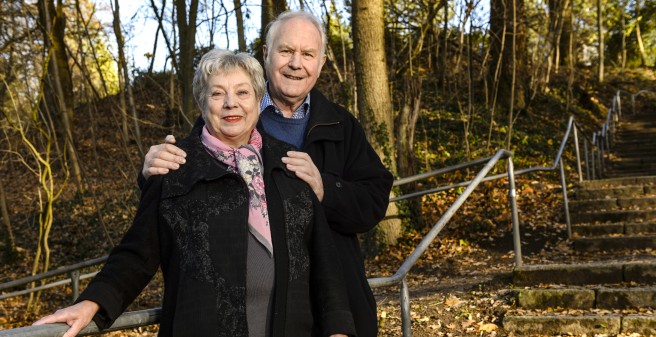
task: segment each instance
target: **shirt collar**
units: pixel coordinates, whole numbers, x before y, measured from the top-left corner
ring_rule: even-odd
[[[294,112],[291,117],[293,119],[301,119],[305,117],[310,111],[310,95],[309,92],[304,101]],[[267,89],[261,102],[261,111],[263,111],[269,107],[273,107],[274,113],[284,117],[284,115],[282,112],[275,104],[271,98]]]

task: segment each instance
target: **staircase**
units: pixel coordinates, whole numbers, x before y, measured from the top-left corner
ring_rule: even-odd
[[[622,120],[617,129],[614,139],[610,154],[611,160],[604,173],[605,177],[651,176],[656,174],[656,108],[650,107],[635,114],[626,114],[622,116]]]
[[[628,116],[618,130],[611,157],[607,159],[605,174],[609,179],[582,182],[577,184],[573,198],[569,204],[572,226],[571,253],[562,259],[566,263],[518,266],[513,272],[513,283],[516,288],[510,291],[510,297],[518,309],[509,311],[503,319],[504,329],[519,336],[537,335],[595,335],[656,336],[656,108],[652,114]]]

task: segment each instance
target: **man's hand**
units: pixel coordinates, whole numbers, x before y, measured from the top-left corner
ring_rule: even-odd
[[[322,201],[324,194],[323,181],[319,171],[308,154],[303,152],[293,151],[287,152],[288,157],[283,157],[281,162],[285,163],[288,169],[296,174],[298,178],[306,182],[312,189],[316,195],[319,201]]]
[[[168,173],[170,169],[177,170],[180,166],[180,164],[184,164],[185,162],[186,153],[182,150],[174,145],[176,141],[174,135],[167,135],[163,144],[151,146],[145,157],[144,164],[142,171],[143,176],[147,179],[153,175],[160,175]]]
[[[53,314],[44,317],[32,324],[35,325],[40,325],[52,323],[65,323],[70,326],[67,332],[61,337],[75,337],[83,329],[87,326],[93,317],[99,310],[99,305],[91,301],[86,300],[68,307],[58,310]]]

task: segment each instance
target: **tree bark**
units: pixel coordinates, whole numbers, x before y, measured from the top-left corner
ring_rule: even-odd
[[[603,14],[602,5],[602,0],[597,0],[597,21],[598,43],[598,55],[599,58],[598,63],[598,71],[597,78],[599,83],[605,82],[604,81],[604,34],[603,30],[604,30],[602,14]]]
[[[635,4],[636,22],[635,28],[636,38],[640,55],[641,63],[642,68],[647,66],[647,57],[641,33],[640,24],[641,20],[640,9],[640,1],[636,0]]]
[[[263,63],[263,47],[266,43],[266,34],[268,26],[278,15],[287,10],[287,2],[284,0],[262,0],[261,5],[261,21],[260,40],[258,45],[256,42],[255,51],[255,57]]]
[[[61,123],[59,130],[68,152],[69,163],[72,167],[74,177],[79,193],[84,192],[84,187],[79,160],[75,149],[71,123],[73,116],[73,88],[71,71],[68,65],[68,57],[64,40],[66,19],[63,10],[62,0],[57,0],[57,8],[52,0],[38,0],[39,19],[48,56],[48,69],[47,76],[43,79],[45,82],[43,99],[38,103],[44,112],[50,111],[53,118]]]
[[[7,232],[6,241],[6,250],[11,256],[15,251],[15,240],[12,229],[8,210],[6,198],[6,193],[5,193],[2,180],[0,180],[0,215],[2,216],[5,227]]]
[[[384,0],[353,0],[352,5],[352,24],[357,96],[357,104],[359,116],[368,137],[374,148],[393,173],[396,172],[395,165],[393,118],[394,113],[389,91],[384,41]],[[387,245],[396,243],[402,232],[401,223],[398,219],[382,221],[372,234],[373,244],[377,250],[382,249]],[[398,214],[395,204],[391,203],[387,215]]]
[[[507,1],[501,0],[491,0],[490,15],[490,59],[490,71],[488,71],[489,80],[496,88],[496,104],[503,109],[511,108],[511,97],[513,97],[512,104],[516,109],[524,109],[526,105],[526,98],[527,86],[524,79],[527,66],[526,45],[526,24],[524,10],[524,0]],[[498,65],[499,69],[497,78],[497,71],[493,68]],[[517,78],[513,86],[513,77]]]
[[[185,120],[186,131],[190,130],[196,118],[197,112],[195,106],[193,95],[193,85],[195,46],[196,24],[199,0],[191,0],[188,9],[185,0],[174,0],[174,4],[176,8],[178,30],[179,36],[179,66],[178,77],[181,89],[182,105],[182,114]]]
[[[237,27],[238,43],[239,51],[246,52],[246,44],[244,28],[244,23],[242,9],[242,4],[240,0],[235,0],[233,1],[235,12]]]
[[[127,96],[134,126],[135,140],[141,157],[143,157],[145,152],[144,153],[141,137],[138,115],[136,110],[132,88],[129,78],[129,73],[124,51],[124,40],[121,26],[119,0],[114,0],[113,17],[113,27],[117,42],[117,47],[119,56],[118,63],[119,72],[122,73],[123,80],[121,82],[122,86],[121,90],[122,106],[123,109],[122,114],[126,119],[127,113],[125,102],[125,95],[127,92]],[[127,141],[128,138],[127,129],[127,125],[124,127],[126,128],[124,136]]]

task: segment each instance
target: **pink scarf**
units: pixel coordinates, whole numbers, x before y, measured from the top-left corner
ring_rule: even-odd
[[[236,149],[232,148],[210,134],[206,127],[204,127],[201,136],[201,140],[209,153],[218,160],[227,165],[230,172],[237,173],[243,178],[248,187],[249,193],[249,215],[248,220],[249,226],[249,230],[259,242],[265,246],[271,255],[273,254],[271,237],[263,177],[263,166],[260,151],[262,147],[262,137],[256,129],[252,131],[249,144],[243,145]]]

